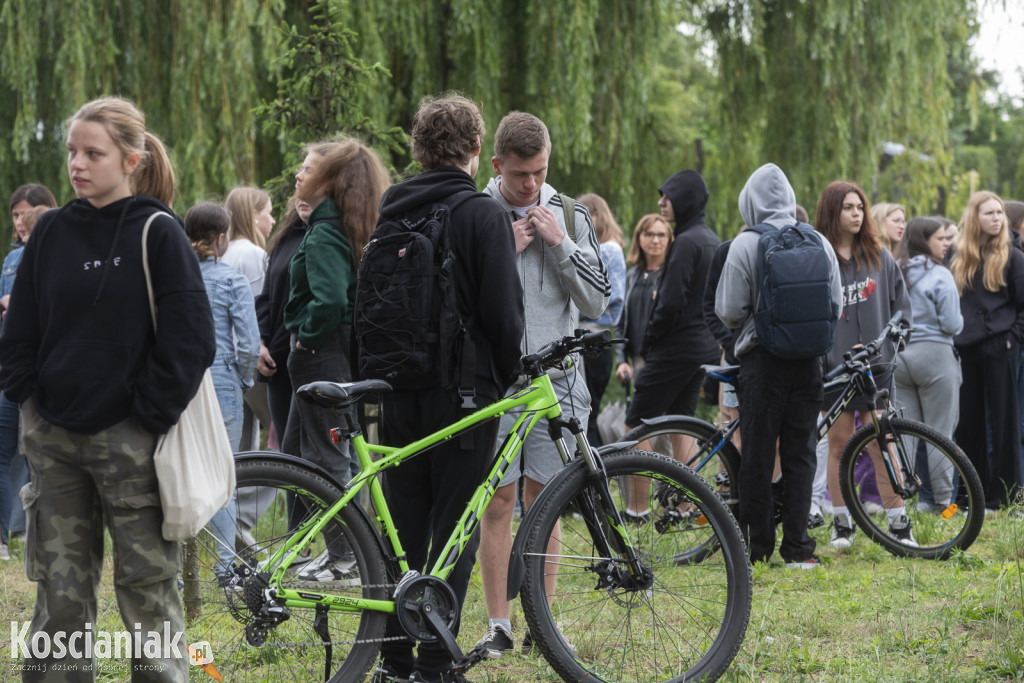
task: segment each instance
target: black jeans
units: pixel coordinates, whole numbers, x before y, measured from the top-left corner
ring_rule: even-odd
[[[1022,483],[1022,474],[1016,379],[1019,348],[1015,341],[1008,346],[1009,333],[1002,333],[970,346],[959,347],[963,380],[960,390],[960,418],[955,434],[957,443],[965,452],[981,479],[987,507],[998,508],[1014,502]],[[991,425],[991,454],[987,449],[986,418]]]
[[[425,574],[432,568],[458,520],[493,461],[499,421],[493,420],[472,431],[468,436],[453,438],[385,473],[384,479],[385,495],[410,567]],[[401,446],[428,435],[462,418],[464,414],[450,392],[438,389],[387,394],[382,399],[381,440],[384,445]],[[479,534],[475,532],[446,580],[455,593],[460,609],[464,602],[479,543]],[[415,668],[432,678],[452,667],[451,656],[440,641],[419,644]],[[411,640],[383,642],[382,659],[402,677],[408,677],[414,666]],[[389,617],[387,625],[386,637],[399,636],[404,633],[395,617]],[[477,403],[481,408],[494,400],[477,396]],[[459,624],[452,631],[457,635]]]
[[[591,398],[591,409],[587,429],[587,438],[591,445],[596,447],[603,444],[597,425],[597,420],[600,410],[601,402],[611,376],[612,371],[613,349],[609,347],[602,350],[597,356],[584,358],[583,364],[586,382]]]
[[[813,554],[816,545],[806,532],[816,463],[816,424],[823,397],[823,385],[819,359],[787,360],[776,358],[758,346],[741,357],[739,378],[740,426],[743,446],[740,469],[739,523],[748,541],[751,561],[768,561],[774,550],[776,535],[772,481],[777,442],[781,465],[783,486],[783,537],[779,552],[784,561],[803,561]]]
[[[332,411],[306,402],[296,397],[292,400],[288,423],[281,447],[282,452],[299,456],[321,467],[342,487],[351,479],[349,442],[343,438],[338,444],[332,441],[330,431],[344,420]],[[295,335],[292,335],[292,348],[287,364],[294,391],[307,383],[324,380],[336,382],[351,381],[349,358],[349,327],[342,324],[316,351],[295,349]],[[332,535],[325,539],[330,557],[334,559],[342,558],[350,552],[344,540]],[[298,523],[304,513],[302,509],[293,509],[291,516],[293,524]]]

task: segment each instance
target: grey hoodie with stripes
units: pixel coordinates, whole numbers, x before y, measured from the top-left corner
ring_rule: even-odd
[[[600,255],[598,242],[592,220],[585,206],[575,203],[575,243],[566,237],[559,245],[551,246],[536,238],[517,258],[518,270],[523,287],[526,326],[522,346],[524,354],[532,353],[550,341],[569,335],[578,327],[580,314],[590,318],[597,318],[607,307],[610,296],[610,284]],[[552,186],[545,182],[540,191],[540,203],[554,213],[563,232],[567,234],[562,198]],[[515,221],[513,207],[500,194],[500,176],[490,180],[484,191],[496,199]]]

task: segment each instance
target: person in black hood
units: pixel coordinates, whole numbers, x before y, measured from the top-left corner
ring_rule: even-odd
[[[452,211],[448,231],[454,257],[458,307],[474,349],[476,402],[479,408],[497,400],[520,373],[520,345],[524,332],[523,294],[517,270],[515,244],[510,218],[495,200],[482,194],[461,201]],[[477,485],[483,480],[495,450],[498,422],[493,420],[469,433],[470,439],[453,439],[385,473],[385,493],[411,569],[423,571],[433,565]],[[462,96],[450,95],[424,99],[412,122],[412,156],[428,170],[389,189],[381,200],[381,221],[396,216],[417,215],[437,203],[451,201],[456,195],[475,192],[474,176],[478,168],[481,141],[485,133],[483,120],[475,104]],[[426,436],[464,417],[457,391],[438,388],[384,394],[382,409],[381,434],[383,443],[400,446]],[[415,658],[411,639],[384,640],[374,681],[407,680],[411,683],[458,682],[466,679],[452,670],[452,658],[441,642],[420,643]],[[468,543],[448,580],[461,606],[466,594],[479,540],[478,534]],[[404,633],[396,618],[388,620],[386,637],[400,637]]]
[[[694,415],[703,378],[700,368],[701,364],[717,362],[720,348],[703,318],[704,294],[709,268],[720,240],[705,222],[704,213],[709,196],[707,185],[701,175],[692,169],[674,173],[659,189],[661,196],[658,203],[664,219],[675,222],[674,238],[658,291],[654,309],[644,333],[641,354],[647,362],[635,377],[635,395],[626,416],[627,428],[639,426],[642,420],[668,414]]]
[[[37,582],[37,598],[32,623],[32,635],[83,632],[96,616],[96,591],[103,565],[104,527],[109,531],[113,544],[115,593],[125,625],[138,632],[181,633],[185,625],[176,577],[180,570],[178,543],[164,540],[161,529],[163,518],[153,458],[159,436],[175,424],[197,390],[216,352],[213,320],[198,261],[181,226],[166,204],[173,194],[173,172],[161,142],[145,130],[144,117],[129,101],[106,97],[84,105],[67,124],[68,173],[78,199],[43,215],[24,255],[0,341],[0,382],[6,395],[22,405],[22,442],[33,477],[22,493],[29,522],[24,563],[28,579]],[[50,680],[55,665],[61,665],[60,679],[92,678],[93,656],[60,658],[54,653],[27,654],[23,675],[25,681]],[[134,653],[132,674],[145,669],[149,681],[187,680],[186,660],[165,647],[161,654]],[[156,309],[154,326],[143,265],[142,236],[150,219],[147,247]]]

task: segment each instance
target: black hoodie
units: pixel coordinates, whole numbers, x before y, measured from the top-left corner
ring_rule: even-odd
[[[720,240],[704,222],[704,212],[709,196],[708,188],[702,176],[694,170],[683,170],[672,175],[659,189],[671,202],[676,221],[675,239],[670,249],[653,313],[647,327],[641,351],[647,361],[661,358],[702,363],[716,362],[719,357],[719,347],[704,321],[703,302],[709,267]]]
[[[171,210],[154,198],[141,195],[120,200],[98,209],[82,198],[43,214],[26,248],[0,338],[0,385],[11,400],[21,403],[31,397],[43,419],[73,432],[95,434],[133,415],[146,430],[162,435],[174,424],[197,391],[204,372],[213,362],[215,341],[211,311],[196,256],[177,218],[159,217],[152,222],[148,238],[148,255],[156,303],[158,334],[154,334],[142,260],[141,240],[144,224],[154,212]]]
[[[463,202],[452,212],[448,238],[455,254],[456,281],[460,313],[474,343],[476,359],[477,392],[494,399],[500,397],[520,372],[521,344],[524,332],[523,293],[516,267],[515,243],[510,220],[496,200],[482,193]],[[449,201],[455,193],[477,190],[474,180],[464,171],[456,167],[445,167],[427,171],[389,188],[381,199],[380,217],[412,214],[433,203]]]

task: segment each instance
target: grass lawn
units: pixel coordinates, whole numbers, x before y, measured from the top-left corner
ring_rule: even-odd
[[[754,568],[754,601],[746,639],[737,659],[723,680],[734,681],[1005,681],[1024,680],[1024,523],[1000,512],[987,518],[981,537],[970,550],[946,562],[897,559],[859,534],[850,550],[836,551],[828,546],[828,528],[813,530],[824,566],[816,571],[785,570],[777,554],[770,565]],[[16,679],[10,654],[10,621],[30,620],[34,596],[34,586],[24,578],[18,546],[13,560],[0,565],[0,657],[0,681]],[[471,672],[471,680],[492,683],[557,680],[541,657],[516,654],[480,665]],[[469,648],[487,626],[478,572],[473,579],[463,621],[462,646]],[[101,591],[99,628],[122,629],[111,587],[109,557]],[[124,670],[112,662],[99,679],[106,681],[128,680]],[[513,627],[520,635],[525,625],[518,605],[513,616]]]

